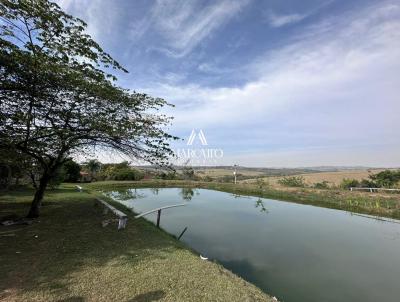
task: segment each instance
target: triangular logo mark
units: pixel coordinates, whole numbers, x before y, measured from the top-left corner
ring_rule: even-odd
[[[202,145],[208,145],[206,138],[203,131],[201,130],[199,130],[198,134],[196,134],[196,132],[193,128],[192,131],[188,139],[187,144],[189,146],[191,146],[193,143],[197,135],[198,137]]]

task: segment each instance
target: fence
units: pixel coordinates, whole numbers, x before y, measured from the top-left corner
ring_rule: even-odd
[[[396,189],[382,188],[370,188],[354,187],[350,187],[350,191],[354,191],[358,190],[362,191],[363,190],[368,191],[372,193],[373,192],[383,191],[394,192],[400,192],[400,189]]]

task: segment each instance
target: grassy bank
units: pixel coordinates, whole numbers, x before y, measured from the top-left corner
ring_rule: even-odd
[[[93,194],[75,192],[72,186],[67,185],[58,190],[48,191],[42,209],[42,215],[38,221],[29,226],[0,226],[0,301],[270,301],[271,299],[254,286],[244,281],[218,265],[201,259],[178,241],[143,219],[134,219],[130,213],[126,230],[117,231],[116,221],[103,228],[100,224],[104,219],[99,209],[93,207]],[[33,191],[22,190],[13,192],[0,194],[0,217],[14,213],[23,216],[27,212]]]
[[[341,190],[320,190],[308,188],[291,188],[279,189],[253,184],[239,183],[235,185],[230,183],[202,182],[176,181],[152,181],[126,182],[107,181],[87,184],[85,186],[92,189],[106,189],[110,190],[114,188],[133,187],[188,187],[212,189],[237,194],[250,195],[260,197],[289,201],[293,202],[349,211],[365,214],[400,219],[400,194],[391,194],[360,192],[353,192]]]

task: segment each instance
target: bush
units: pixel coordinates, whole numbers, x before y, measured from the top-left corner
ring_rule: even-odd
[[[373,181],[368,179],[362,179],[360,183],[360,187],[367,188],[375,188],[380,187],[382,186]]]
[[[184,168],[183,166],[182,174],[184,179],[187,180],[194,180],[195,178],[195,174],[194,169],[190,166],[185,166]]]
[[[354,179],[350,179],[344,178],[341,183],[340,186],[341,188],[346,189],[350,189],[352,187],[356,187],[360,186],[360,182],[358,180]]]
[[[207,175],[205,176],[204,176],[202,180],[206,182],[212,182],[213,181],[212,177],[211,177]]]
[[[397,184],[400,180],[400,170],[394,171],[390,170],[386,170],[373,175],[371,175],[368,177],[378,185],[384,187],[392,187]]]
[[[225,176],[218,177],[217,180],[218,182],[225,183],[233,183],[234,181],[234,176],[224,175]]]
[[[329,182],[327,181],[321,181],[323,182],[314,183],[313,187],[317,189],[329,189]]]
[[[111,176],[113,180],[139,180],[143,179],[144,175],[141,171],[129,168],[122,168],[124,169],[119,169],[115,171],[114,172]]]
[[[261,189],[265,187],[270,187],[270,185],[269,181],[262,178],[257,178],[255,183],[256,183],[257,186]]]
[[[300,176],[291,176],[289,177],[283,177],[283,178],[278,180],[278,183],[284,186],[291,187],[304,187],[306,186],[304,177]]]
[[[102,170],[96,174],[96,179],[101,180],[142,180],[145,175],[143,171],[133,168],[128,164],[130,163],[126,161],[121,163],[113,164],[102,164]]]
[[[158,173],[155,177],[156,179],[169,180],[176,180],[180,179],[179,175],[174,171],[169,171],[171,172],[162,172]]]

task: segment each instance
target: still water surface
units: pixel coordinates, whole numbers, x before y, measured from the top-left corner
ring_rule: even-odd
[[[108,193],[137,213],[141,213],[158,207],[185,202],[187,206],[163,210],[161,218],[161,227],[168,232],[177,236],[187,227],[181,240],[211,260],[216,260],[230,270],[256,285],[269,294],[273,295],[286,302],[360,301],[400,301],[400,224],[353,215],[347,212],[274,200],[242,196],[236,196],[229,193],[200,189],[164,188],[160,189],[133,189]],[[155,223],[156,212],[145,217]]]

